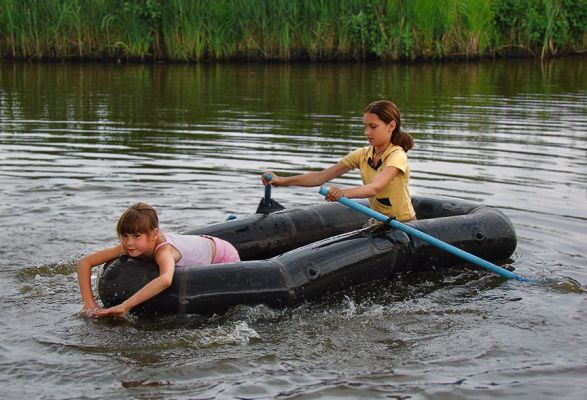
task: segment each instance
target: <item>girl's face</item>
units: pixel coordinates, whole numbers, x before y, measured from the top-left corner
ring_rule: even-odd
[[[365,113],[363,118],[365,129],[365,135],[371,146],[380,147],[389,145],[391,141],[391,133],[396,125],[395,121],[391,121],[388,125],[383,121],[374,113]]]
[[[157,237],[157,230],[149,233],[142,233],[124,234],[120,236],[121,243],[125,254],[126,254],[132,257],[138,257],[144,255],[151,256],[154,250],[155,245]]]

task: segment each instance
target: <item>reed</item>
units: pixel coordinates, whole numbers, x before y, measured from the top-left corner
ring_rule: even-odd
[[[242,60],[378,60],[389,61],[402,60],[488,57],[516,55],[554,56],[565,53],[583,53],[587,45],[587,0],[261,0],[0,0],[0,53],[3,58],[50,59],[97,59],[164,60],[179,62]]]

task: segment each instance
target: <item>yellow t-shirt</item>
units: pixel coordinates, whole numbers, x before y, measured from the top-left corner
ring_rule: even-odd
[[[400,173],[394,177],[390,183],[385,187],[375,196],[368,199],[372,209],[390,217],[395,216],[398,221],[405,221],[413,219],[416,217],[411,201],[411,197],[408,186],[409,182],[409,175],[410,171],[407,156],[404,150],[399,146],[391,144],[382,155],[380,163],[374,168],[369,165],[369,160],[373,158],[374,150],[372,146],[361,148],[353,151],[345,156],[341,161],[347,168],[354,169],[359,168],[363,184],[368,184],[372,182],[378,173],[388,166],[394,167],[400,170]]]

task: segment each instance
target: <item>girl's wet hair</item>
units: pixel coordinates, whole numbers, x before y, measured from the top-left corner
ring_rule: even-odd
[[[144,203],[136,203],[127,209],[120,217],[117,224],[116,229],[119,236],[127,234],[148,233],[152,232],[156,228],[158,228],[158,218],[155,209]]]
[[[414,140],[412,136],[401,129],[401,117],[399,109],[393,102],[386,100],[379,100],[381,101],[376,101],[370,104],[365,108],[364,113],[372,113],[378,116],[379,119],[388,124],[395,120],[396,126],[392,133],[391,142],[392,144],[397,145],[403,148],[406,153],[414,146]]]

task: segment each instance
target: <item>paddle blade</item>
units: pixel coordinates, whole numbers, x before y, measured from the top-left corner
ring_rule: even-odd
[[[274,199],[269,199],[269,203],[268,201],[267,203],[265,198],[262,198],[260,202],[256,211],[256,214],[268,214],[285,209],[286,208],[281,205]]]

